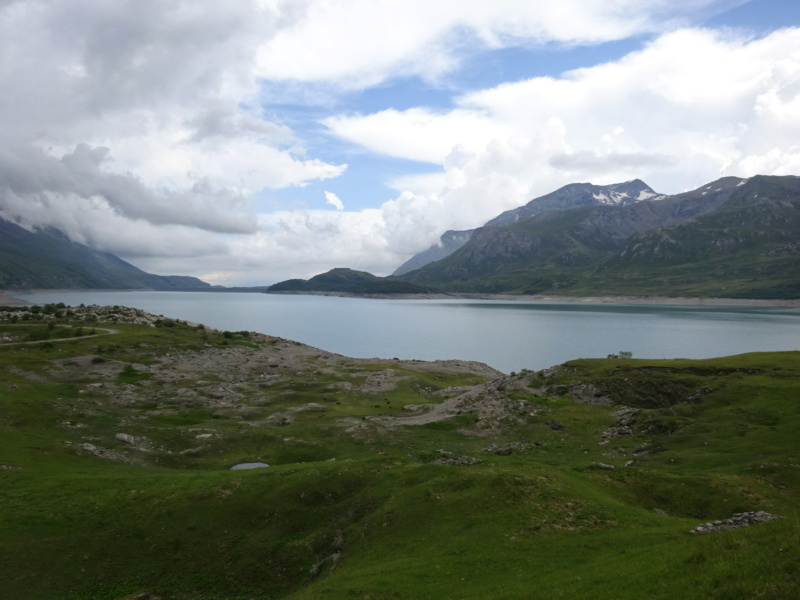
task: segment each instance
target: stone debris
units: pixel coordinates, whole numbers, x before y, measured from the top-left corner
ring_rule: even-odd
[[[515,442],[501,445],[495,444],[483,449],[483,452],[494,454],[500,456],[507,456],[513,454],[514,451],[527,449],[530,444],[526,442]]]
[[[397,371],[392,369],[387,369],[376,371],[368,375],[367,379],[361,387],[361,391],[371,393],[387,392],[395,389],[399,381],[408,378],[399,377]]]
[[[116,451],[105,448],[99,447],[89,443],[83,443],[78,446],[87,452],[88,452],[98,457],[118,462],[129,463],[133,462],[130,458]],[[69,442],[63,442],[67,445],[73,445]]]
[[[695,534],[700,534],[711,533],[739,528],[783,518],[785,518],[762,511],[737,513],[728,519],[708,522],[698,526],[691,530],[690,533]]]
[[[602,433],[603,442],[608,442],[608,441],[615,438],[634,435],[633,425],[641,409],[623,406],[619,409],[610,415],[614,418],[614,424]]]
[[[153,315],[139,309],[117,306],[109,306],[89,305],[91,306],[66,307],[58,312],[63,314],[47,313],[40,311],[39,306],[33,306],[11,312],[0,311],[0,320],[9,320],[15,316],[20,317],[28,313],[34,316],[38,321],[56,321],[64,318],[64,313],[72,321],[82,321],[92,323],[126,323],[146,325],[154,327],[158,321],[171,320],[159,315]]]
[[[491,453],[500,456],[508,456],[512,454],[514,449],[511,445],[507,445],[501,446],[494,445],[486,449],[482,450],[487,453]]]
[[[130,434],[122,433],[118,433],[114,436],[116,440],[126,444],[135,445],[136,443],[136,438]]]
[[[443,450],[438,450],[437,453],[441,456],[432,462],[436,464],[449,465],[466,466],[482,462],[481,460],[476,458],[465,456],[455,456],[450,452]]]

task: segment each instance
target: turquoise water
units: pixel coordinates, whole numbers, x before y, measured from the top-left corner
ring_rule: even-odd
[[[235,331],[246,330],[288,338],[343,355],[362,358],[443,359],[478,360],[505,372],[544,368],[575,358],[602,357],[621,351],[632,351],[634,358],[705,358],[755,351],[800,350],[800,312],[782,309],[736,308],[466,300],[381,300],[333,297],[201,292],[55,292],[17,296],[36,303],[63,302],[70,305],[89,304],[130,306],[163,316],[202,323],[218,329]]]

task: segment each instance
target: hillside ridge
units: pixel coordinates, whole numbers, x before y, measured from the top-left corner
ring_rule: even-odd
[[[10,221],[0,218],[0,289],[7,290],[38,289],[126,289],[193,290],[211,288],[210,284],[189,276],[164,276],[147,273],[109,252],[102,252],[72,241],[62,232],[56,228],[26,229]]]

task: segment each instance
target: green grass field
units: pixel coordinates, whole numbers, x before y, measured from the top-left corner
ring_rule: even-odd
[[[219,332],[168,320],[141,325],[52,311],[0,316],[0,545],[0,597],[12,599],[119,600],[145,594],[164,599],[486,599],[797,598],[800,586],[800,352],[751,354],[702,361],[614,359],[573,361],[555,369],[505,376],[399,361],[359,361],[248,332]],[[758,509],[785,517],[767,523],[703,536],[688,533],[695,525]],[[454,403],[446,418],[415,424],[409,419],[444,401]],[[270,468],[230,471],[234,463],[267,462]],[[458,405],[455,400],[470,389],[475,392]]]

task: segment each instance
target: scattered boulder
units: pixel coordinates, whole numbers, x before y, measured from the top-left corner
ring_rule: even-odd
[[[436,464],[449,465],[466,466],[482,462],[479,459],[466,456],[455,456],[450,452],[443,450],[438,450],[439,457],[432,462]]]
[[[640,409],[626,406],[622,407],[610,415],[614,418],[614,424],[602,433],[603,440],[606,441],[620,437],[629,436],[634,433],[633,426]]]
[[[78,446],[85,451],[98,457],[118,462],[128,463],[132,463],[133,461],[119,452],[105,448],[99,447],[89,443],[83,443]],[[68,442],[65,442],[65,444],[72,445]]]
[[[689,531],[693,534],[704,534],[730,530],[783,518],[785,518],[762,511],[737,513],[728,519],[704,523]]]
[[[513,449],[509,446],[502,447],[491,450],[485,450],[499,456],[508,456],[513,453]]]
[[[483,449],[483,452],[494,454],[500,456],[508,456],[512,454],[516,451],[525,450],[530,446],[530,442],[511,442],[513,443],[501,444],[493,444],[488,447]]]
[[[137,439],[133,436],[125,433],[118,433],[114,436],[116,440],[131,445],[135,445]]]
[[[433,461],[436,464],[466,466],[482,462],[476,458],[465,456],[457,456],[452,458],[438,458]]]

